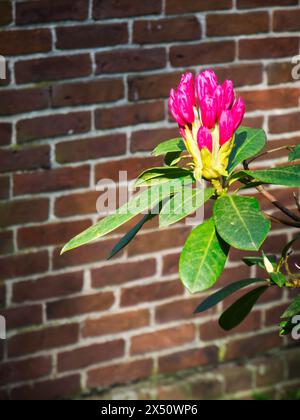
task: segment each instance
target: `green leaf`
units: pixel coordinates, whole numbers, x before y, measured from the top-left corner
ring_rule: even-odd
[[[211,188],[207,189],[198,189],[186,188],[174,195],[174,197],[164,205],[160,214],[160,227],[165,227],[175,223],[181,220],[189,215],[193,213],[199,208],[207,201],[211,198],[214,193],[214,189]]]
[[[214,205],[214,218],[217,230],[219,234],[225,242],[238,249],[253,251],[259,250],[259,249],[266,238],[271,226],[271,224],[263,215],[260,210],[260,206],[258,201],[256,198],[248,197],[244,197],[236,195],[224,195],[217,200]]]
[[[217,235],[215,228],[213,219],[211,218],[206,221],[201,225],[194,229],[187,240],[182,252],[180,259],[180,277],[185,287],[192,293],[200,292],[213,286],[223,271],[227,258],[229,250],[229,246]]]
[[[293,187],[300,187],[300,164],[290,165],[291,166],[272,168],[270,169],[253,171],[249,170],[240,172],[236,175],[241,178],[243,175],[247,175],[258,181],[268,184],[281,185]]]
[[[215,306],[222,301],[234,293],[241,289],[253,284],[261,282],[265,282],[265,280],[263,279],[258,278],[255,278],[251,279],[247,279],[239,281],[238,281],[227,286],[221,290],[215,293],[206,299],[196,308],[195,313],[198,313],[203,312]]]
[[[219,320],[219,324],[224,330],[228,331],[238,326],[248,315],[260,297],[269,287],[267,286],[262,286],[251,291],[239,299],[224,312],[221,316]]]
[[[185,144],[183,139],[181,138],[173,138],[175,139],[168,140],[163,142],[156,147],[152,153],[154,156],[158,156],[166,154],[170,152],[182,152],[186,150]]]
[[[283,314],[281,317],[283,319],[287,318],[291,318],[296,315],[300,312],[300,294],[297,296],[296,296],[292,303],[288,308]]]
[[[297,146],[293,148],[293,150],[289,155],[289,160],[290,162],[300,159],[300,144],[298,145]]]
[[[155,217],[157,216],[157,214],[153,214],[149,213],[150,214],[145,215],[133,228],[117,243],[111,252],[108,258],[109,259],[113,258],[116,255],[130,243],[146,223],[151,220]]]
[[[64,247],[61,252],[62,253],[86,244],[99,238],[113,231],[139,214],[154,207],[163,200],[176,192],[181,190],[184,184],[184,180],[180,179],[169,181],[169,183],[162,185],[158,185],[146,190],[139,194],[135,195],[132,199],[113,214],[108,216],[75,237],[68,242]]]
[[[286,282],[286,278],[285,275],[279,272],[274,272],[276,273],[270,273],[270,276],[271,280],[281,288],[285,286]]]
[[[181,152],[170,152],[166,154],[164,161],[166,165],[171,167],[174,166],[180,162],[181,158]]]
[[[289,252],[291,249],[293,245],[296,241],[300,240],[300,233],[298,234],[289,242],[287,244],[283,249],[282,254],[282,258],[284,258],[284,259],[288,256]]]
[[[264,148],[266,144],[267,139],[266,134],[263,129],[255,129],[247,127],[241,127],[236,131],[235,141],[235,145],[230,157],[229,163],[228,172],[232,172],[239,164],[245,160],[250,158],[260,153]]]
[[[246,257],[242,258],[242,260],[245,264],[249,266],[258,265],[260,268],[265,269],[264,261],[263,257],[254,257],[250,256],[252,257]],[[276,266],[277,261],[277,257],[274,255],[266,255],[269,260],[273,265],[274,266]]]
[[[159,167],[157,168],[152,168],[143,172],[138,178],[135,184],[136,187],[147,186],[152,186],[169,182],[171,180],[175,180],[179,178],[183,179],[186,178],[186,183],[188,184],[193,182],[193,176],[191,171],[182,168],[172,167]]]

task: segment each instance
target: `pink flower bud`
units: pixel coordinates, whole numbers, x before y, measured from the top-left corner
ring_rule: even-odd
[[[192,105],[192,106],[196,106],[195,87],[194,78],[192,73],[187,73],[183,75],[182,76],[181,81],[178,90],[184,91],[189,99]]]
[[[200,150],[201,150],[206,147],[211,153],[212,151],[213,145],[213,141],[211,133],[209,129],[203,126],[202,125],[198,131],[197,138],[198,145]]]
[[[179,107],[177,94],[175,90],[173,88],[170,93],[169,104],[169,108],[171,113],[173,117],[181,127],[186,125],[186,123],[183,118]]]
[[[177,101],[179,109],[179,111],[185,121],[186,121],[184,125],[188,123],[192,124],[195,120],[195,115],[193,107],[193,104],[188,94],[185,90],[179,89],[178,88],[177,97]]]
[[[216,74],[211,70],[206,70],[198,75],[196,79],[196,88],[199,101],[207,95],[212,96],[213,96],[214,92],[218,85],[218,82]]]
[[[234,94],[233,85],[232,81],[228,80],[227,80],[223,83],[222,88],[223,96],[222,100],[223,104],[223,110],[226,110],[231,109],[232,106],[234,101]]]
[[[211,129],[215,126],[217,115],[218,108],[217,107],[217,103],[215,99],[213,97],[209,96],[205,96],[200,102],[201,116],[202,122],[204,126],[210,129]]]
[[[221,114],[219,122],[220,145],[221,146],[222,146],[228,141],[232,138],[234,131],[234,123],[231,111],[227,110],[226,110],[221,113]]]
[[[223,90],[221,85],[218,85],[214,92],[213,96],[215,100],[216,104],[217,112],[217,118],[219,119],[221,114],[224,109],[223,108]]]
[[[233,122],[234,128],[234,130],[235,132],[240,125],[244,117],[245,111],[245,105],[242,99],[240,98],[238,98],[234,104],[231,111],[232,113]]]

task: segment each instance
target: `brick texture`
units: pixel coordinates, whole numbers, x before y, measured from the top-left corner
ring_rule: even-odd
[[[61,250],[65,242],[104,216],[95,209],[104,190],[95,186],[103,179],[116,181],[116,193],[127,190],[128,185],[120,184],[119,171],[127,171],[128,181],[132,181],[145,169],[163,165],[163,158],[151,156],[151,152],[159,142],[178,136],[178,128],[169,115],[167,104],[170,89],[178,85],[182,72],[211,68],[217,72],[220,82],[231,79],[246,104],[245,125],[265,128],[268,136],[268,149],[299,143],[300,121],[300,71],[296,61],[299,53],[300,9],[299,0],[72,0],[14,1],[2,0],[0,4],[0,54],[6,57],[7,78],[0,82],[0,313],[7,321],[8,341],[0,340],[0,400],[63,399],[98,390],[110,400],[120,396],[116,387],[142,380],[151,383],[150,389],[140,383],[131,385],[129,389],[141,399],[183,399],[236,398],[253,399],[253,389],[270,389],[276,398],[293,386],[300,387],[299,357],[295,346],[284,350],[287,340],[279,339],[276,327],[288,299],[281,291],[272,287],[263,297],[255,310],[241,326],[229,333],[224,333],[217,324],[220,306],[195,316],[194,309],[209,293],[192,296],[186,292],[178,279],[179,252],[192,228],[182,223],[158,232],[158,218],[149,221],[130,245],[111,260],[106,260],[112,248],[141,218],[137,217],[108,236],[62,255]],[[239,263],[244,252],[232,249],[228,266],[214,289],[228,285],[233,281],[261,274]],[[288,237],[286,228],[274,224],[271,235],[264,247],[265,252],[280,252]],[[292,190],[278,187],[273,193],[288,205],[293,201]],[[283,155],[279,151],[271,158],[263,158],[261,166],[273,166]],[[265,199],[261,207],[266,211],[273,210]],[[164,375],[175,375],[176,385],[169,376],[166,383]],[[211,206],[206,206],[206,217],[211,214]],[[277,354],[259,356],[275,349]],[[175,374],[182,370],[189,372],[183,376]],[[292,261],[297,262],[299,248]]]

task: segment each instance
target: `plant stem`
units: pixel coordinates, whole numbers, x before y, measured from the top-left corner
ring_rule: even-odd
[[[290,151],[297,146],[293,145],[290,145],[292,146],[284,146],[269,150],[270,151],[266,151],[254,157],[248,161],[248,165],[249,164],[262,157],[266,155],[270,154],[283,150],[288,150]]]

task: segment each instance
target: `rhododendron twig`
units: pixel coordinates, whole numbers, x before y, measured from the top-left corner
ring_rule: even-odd
[[[287,226],[296,227],[300,228],[300,224],[299,222],[289,221],[291,220],[286,220],[276,216],[276,217],[265,212],[263,212],[266,218],[273,222],[285,225]]]
[[[249,164],[262,157],[266,155],[270,154],[283,150],[287,150],[291,151],[294,147],[297,147],[294,145],[290,145],[292,146],[284,146],[272,149],[268,151],[266,151],[254,157],[248,161],[248,165]]]

